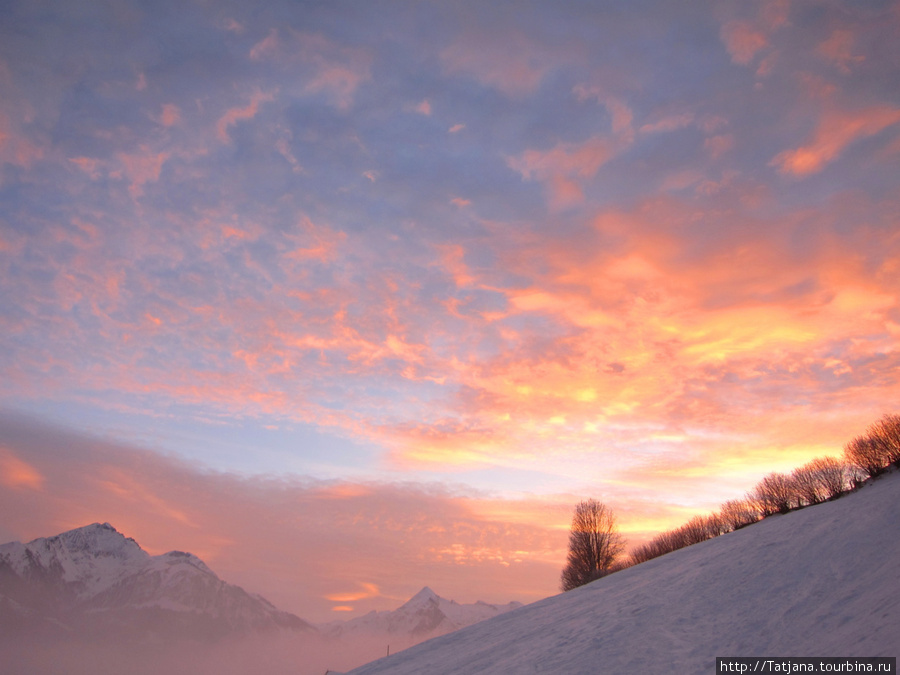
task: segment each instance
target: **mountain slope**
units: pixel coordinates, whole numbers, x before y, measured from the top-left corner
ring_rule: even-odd
[[[108,524],[96,523],[48,538],[40,538],[26,544],[16,542],[0,545],[0,624],[6,632],[19,630],[130,637],[193,637],[212,638],[249,631],[314,630],[310,625],[291,614],[280,611],[262,598],[221,580],[195,555],[177,551],[151,557],[133,539],[125,537]]]
[[[417,646],[351,671],[355,675],[428,673],[434,675],[481,673],[628,673],[714,672],[715,656],[897,656],[900,623],[900,474],[892,474],[836,501],[769,518],[753,526],[672,553],[625,570],[565,594],[555,596]]]

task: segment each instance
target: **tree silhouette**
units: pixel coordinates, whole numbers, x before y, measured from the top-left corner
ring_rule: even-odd
[[[590,582],[608,574],[616,558],[624,550],[624,543],[617,530],[615,515],[606,505],[598,501],[592,499],[578,503],[574,513],[570,534],[567,561],[561,576],[561,587],[564,592]]]

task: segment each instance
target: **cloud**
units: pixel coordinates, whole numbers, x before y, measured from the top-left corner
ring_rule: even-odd
[[[548,151],[527,150],[519,155],[508,158],[507,163],[511,169],[521,174],[525,180],[534,180],[543,182],[547,186],[550,205],[554,208],[562,208],[580,203],[584,200],[582,184],[595,176],[600,167],[614,157],[621,147],[621,142],[600,136],[596,136],[582,143],[559,143]]]
[[[216,124],[217,136],[222,143],[230,143],[231,139],[229,129],[241,121],[253,119],[257,115],[260,104],[273,101],[276,96],[272,93],[264,93],[260,91],[256,91],[250,97],[250,103],[245,106],[230,108],[220,117]]]
[[[677,115],[673,115],[662,118],[655,122],[642,125],[639,129],[640,133],[652,133],[669,132],[689,126],[694,122],[694,114],[690,112],[686,112]]]
[[[549,70],[560,60],[560,54],[553,55],[519,31],[509,31],[504,34],[487,34],[472,32],[460,36],[452,44],[441,51],[440,56],[445,72],[452,75],[467,75],[486,86],[494,88],[509,96],[518,97],[534,93]]]
[[[236,583],[309,620],[327,620],[335,605],[351,603],[360,612],[393,608],[427,584],[462,602],[528,600],[553,593],[564,536],[545,520],[505,521],[498,511],[481,513],[478,498],[453,493],[442,485],[329,482],[287,476],[280,478],[245,478],[193,468],[184,463],[113,441],[101,440],[4,414],[0,428],[4,489],[0,499],[6,518],[4,526],[24,541],[94,522],[110,522],[154,555],[177,548],[199,554],[225,581]],[[509,502],[506,509],[515,513],[517,504]]]
[[[371,57],[364,49],[343,46],[320,34],[300,32],[292,29],[278,29],[273,28],[266,37],[255,44],[248,53],[252,61],[271,62],[289,71],[295,71],[299,66],[302,77],[302,91],[306,94],[322,94],[339,110],[346,111],[352,106],[355,94],[360,85],[371,79],[370,65]]]
[[[816,51],[823,58],[835,65],[842,74],[847,74],[851,73],[851,67],[859,64],[865,61],[865,56],[853,53],[854,49],[855,37],[852,31],[848,29],[835,29],[829,38],[819,44]]]
[[[783,151],[773,158],[769,165],[776,166],[781,173],[802,177],[821,171],[824,167],[837,159],[847,146],[860,139],[875,135],[900,122],[900,109],[886,106],[879,106],[851,112],[835,110],[827,110],[822,116],[810,142],[796,149]]]
[[[44,476],[32,466],[19,458],[10,450],[0,445],[0,482],[8,488],[17,489],[27,489],[40,492],[43,488],[44,482]]]
[[[123,167],[124,173],[131,181],[129,192],[135,198],[142,195],[144,185],[150,182],[157,182],[164,164],[171,156],[169,152],[154,153],[148,146],[141,146],[138,152],[131,154],[120,153],[118,159]],[[93,165],[89,164],[83,168],[93,169]]]
[[[172,127],[179,123],[181,119],[181,112],[177,105],[171,104],[163,104],[162,111],[158,119],[161,124],[166,127]]]
[[[12,119],[0,109],[0,163],[8,163],[28,168],[44,156],[44,149],[34,143],[14,124]]]
[[[741,65],[747,65],[751,62],[758,52],[768,46],[769,42],[765,34],[754,28],[751,23],[744,21],[730,21],[722,26],[721,37],[734,63]]]
[[[381,596],[380,588],[377,585],[370,583],[363,582],[358,584],[358,590],[331,594],[325,597],[330,601],[340,603],[356,602],[367,599],[374,598]],[[342,606],[333,608],[333,611],[352,611],[352,607]]]

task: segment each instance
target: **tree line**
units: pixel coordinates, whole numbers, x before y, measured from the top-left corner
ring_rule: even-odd
[[[866,433],[853,439],[844,446],[842,459],[828,456],[815,459],[789,473],[774,472],[766,476],[742,498],[727,501],[711,514],[695,516],[682,526],[662,533],[623,556],[625,545],[617,530],[615,514],[604,503],[591,499],[579,503],[575,509],[570,533],[567,560],[561,576],[561,589],[567,591],[617,571],[679,549],[741,528],[773,515],[835,499],[856,488],[866,480],[877,477],[893,466],[900,468],[900,415],[886,415],[868,427]]]

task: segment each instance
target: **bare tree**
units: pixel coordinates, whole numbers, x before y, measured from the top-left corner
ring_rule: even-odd
[[[778,473],[772,473],[763,478],[754,489],[752,496],[759,511],[764,517],[778,513],[785,513],[789,511],[796,498],[796,493],[793,483],[788,476]]]
[[[730,500],[724,503],[720,510],[720,515],[730,529],[735,530],[755,522],[759,519],[759,514],[752,501],[749,499],[740,499]]]
[[[624,548],[624,543],[618,532],[615,515],[606,505],[598,501],[591,499],[577,504],[573,517],[569,539],[569,548],[566,565],[563,570],[561,580],[562,591],[567,591],[590,582],[608,574],[617,556],[621,554]]]
[[[878,439],[868,435],[854,438],[844,447],[844,453],[848,462],[860,470],[865,476],[874,477],[882,473],[890,462],[887,458],[884,444]]]
[[[821,485],[818,479],[817,472],[811,462],[807,464],[797,468],[792,472],[791,476],[795,489],[797,495],[801,501],[808,505],[818,504],[825,499]]]
[[[879,420],[870,426],[868,430],[869,437],[877,440],[883,453],[886,464],[892,463],[900,467],[900,415],[885,415]]]
[[[821,496],[825,499],[832,499],[842,494],[848,489],[850,478],[850,471],[847,464],[833,457],[828,456],[813,459],[808,465],[814,472]]]

